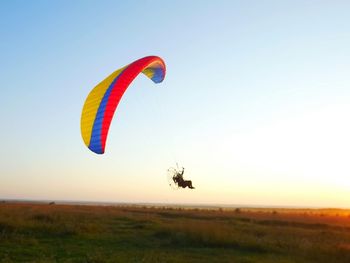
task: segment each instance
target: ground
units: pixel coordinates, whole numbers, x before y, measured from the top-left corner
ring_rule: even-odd
[[[261,263],[268,262],[300,263],[305,262],[350,262],[350,211],[345,210],[281,209],[254,209],[250,208],[222,209],[209,209],[164,207],[71,205],[16,203],[2,202],[0,206],[0,262],[153,262],[257,262]]]

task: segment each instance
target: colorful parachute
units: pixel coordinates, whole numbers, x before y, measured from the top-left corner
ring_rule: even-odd
[[[115,111],[122,96],[130,84],[137,76],[141,72],[151,79],[153,82],[158,83],[162,82],[165,76],[166,70],[164,61],[160,58],[156,56],[149,56],[140,59],[122,68],[117,70],[100,83],[91,91],[86,100],[82,111],[81,122],[81,133],[86,146],[92,151],[98,154],[103,154],[105,150],[105,143],[107,138],[109,127]]]

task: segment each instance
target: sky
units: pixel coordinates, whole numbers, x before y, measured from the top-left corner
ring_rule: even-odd
[[[350,199],[350,77],[350,30],[349,1],[100,1],[15,1],[0,1],[0,110],[2,146],[0,150],[0,198],[13,199],[130,202],[322,207],[349,207]],[[95,155],[84,145],[80,132],[80,120],[83,104],[90,90],[113,71],[147,55],[156,55],[163,58],[167,66],[167,75],[163,82],[156,85],[144,76],[138,76],[124,95],[111,125],[104,155]],[[173,190],[167,185],[166,170],[177,163],[186,168],[184,178],[192,180],[196,189]]]

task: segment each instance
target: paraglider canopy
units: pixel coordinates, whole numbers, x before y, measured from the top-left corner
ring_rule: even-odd
[[[82,111],[81,120],[81,133],[85,144],[92,152],[99,154],[103,154],[105,150],[106,141],[110,125],[115,111],[124,93],[134,79],[142,72],[155,83],[159,83],[163,81],[165,77],[166,69],[164,61],[160,57],[154,56],[148,56],[135,61],[128,65],[115,71],[100,83],[91,91],[87,97]]]

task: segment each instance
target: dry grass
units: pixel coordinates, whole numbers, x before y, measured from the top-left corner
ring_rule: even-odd
[[[350,262],[350,219],[348,210],[274,209],[220,209],[212,210],[144,207],[130,206],[126,207],[30,204],[22,203],[1,203],[0,208],[0,262],[171,262]]]

